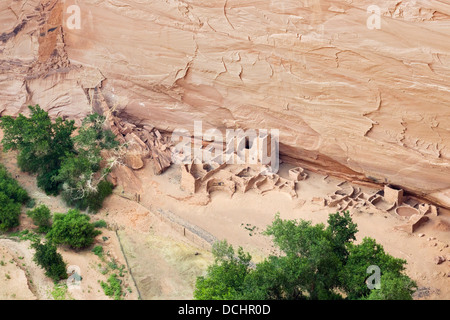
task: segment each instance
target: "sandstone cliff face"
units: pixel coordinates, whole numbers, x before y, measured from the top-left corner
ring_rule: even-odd
[[[287,159],[352,179],[394,183],[450,207],[450,1],[396,1],[260,0],[248,1],[228,0],[164,1],[108,0],[62,1],[50,0],[3,0],[0,5],[0,110],[3,115],[25,112],[27,104],[38,103],[54,116],[61,115],[79,119],[93,108],[91,89],[100,89],[108,104],[121,118],[140,126],[146,125],[169,131],[182,127],[193,132],[193,121],[202,120],[204,128],[280,129],[281,154]],[[381,29],[368,29],[366,22],[370,15],[366,9],[373,4],[379,5],[381,15]],[[81,29],[69,29],[66,24],[71,15],[66,9],[75,3],[81,10]]]

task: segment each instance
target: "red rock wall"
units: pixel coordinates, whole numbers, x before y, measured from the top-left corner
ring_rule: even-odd
[[[242,0],[150,1],[119,0],[105,1],[5,0],[0,3],[0,71],[0,112],[13,115],[25,110],[28,103],[39,103],[53,115],[64,115],[78,119],[91,110],[88,89],[100,86],[107,102],[127,121],[170,131],[181,127],[192,131],[194,120],[202,120],[205,127],[229,128],[280,129],[281,151],[285,156],[333,173],[356,179],[368,179],[396,184],[450,206],[450,1],[334,1],[320,0],[246,1]],[[81,9],[81,30],[70,30],[65,22],[72,16],[65,11],[73,3]],[[368,7],[375,4],[380,8],[381,29],[367,28]]]

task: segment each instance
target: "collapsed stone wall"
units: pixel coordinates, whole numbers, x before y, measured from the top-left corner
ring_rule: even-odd
[[[355,187],[346,182],[338,184],[339,189],[333,194],[323,199],[321,204],[325,206],[336,207],[338,211],[343,211],[356,209],[360,209],[364,207],[374,208],[386,213],[390,213],[399,219],[403,221],[403,224],[396,227],[396,229],[412,233],[416,231],[419,227],[428,221],[432,217],[438,216],[439,212],[436,206],[429,204],[420,202],[409,196],[404,196],[403,189],[389,185],[385,185],[384,189],[380,190],[375,193],[370,195],[362,191],[360,187]]]
[[[180,188],[188,192],[193,195],[200,194],[200,196],[210,200],[210,195],[215,191],[223,191],[228,192],[232,197],[235,192],[245,193],[252,189],[261,194],[275,190],[288,193],[291,198],[297,198],[297,182],[306,179],[308,176],[304,169],[299,167],[295,168],[289,170],[289,179],[284,178],[275,173],[266,174],[267,167],[260,164],[251,165],[219,164],[213,162],[209,164],[201,163],[197,164],[194,160],[189,164],[180,164],[181,174]]]

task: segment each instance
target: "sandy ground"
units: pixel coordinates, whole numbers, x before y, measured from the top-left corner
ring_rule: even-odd
[[[22,300],[35,299],[45,293],[45,288],[52,286],[52,281],[46,278],[43,271],[31,261],[32,255],[26,243],[22,243],[6,239],[0,239],[0,299],[15,299]]]
[[[204,273],[207,267],[213,261],[211,253],[193,244],[181,234],[177,233],[167,224],[159,219],[146,208],[133,202],[118,196],[114,195],[106,200],[104,209],[98,215],[118,229],[117,233],[121,242],[131,270],[140,292],[142,299],[192,299],[195,282],[196,278]]]

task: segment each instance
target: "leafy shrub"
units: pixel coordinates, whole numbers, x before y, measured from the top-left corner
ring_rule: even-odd
[[[40,240],[40,236],[37,234],[27,229],[26,229],[19,232],[19,231],[14,232],[9,234],[9,237],[17,237],[19,241],[25,241],[29,240],[33,242],[39,241]]]
[[[112,274],[108,279],[106,284],[103,280],[101,283],[101,287],[103,288],[105,295],[112,297],[113,295],[115,300],[121,300],[122,294],[122,289],[121,285],[122,281],[118,279],[116,274]]]
[[[26,190],[22,188],[16,180],[12,178],[10,174],[4,166],[0,164],[0,191],[13,201],[17,203],[24,204],[31,199],[30,198]]]
[[[21,211],[21,205],[15,202],[7,196],[4,193],[0,192],[0,231],[6,231],[19,225],[19,219]]]
[[[68,121],[57,118],[53,123],[47,113],[37,105],[29,107],[32,115],[28,118],[21,114],[15,119],[8,116],[1,118],[0,127],[4,129],[4,137],[2,141],[4,145],[4,151],[18,150],[18,164],[22,171],[29,172],[37,174],[37,185],[49,195],[58,195],[62,190],[63,198],[67,204],[81,210],[88,209],[96,213],[102,206],[104,199],[112,193],[112,185],[104,179],[110,168],[104,168],[100,174],[101,150],[115,148],[119,145],[113,133],[109,130],[104,129],[105,117],[95,114],[87,116],[84,120],[77,136],[70,137],[75,130],[74,121]]]
[[[47,242],[44,244],[39,243],[41,242],[36,242],[31,245],[36,251],[33,258],[36,263],[44,269],[46,270],[46,275],[55,281],[58,281],[62,279],[67,279],[66,265],[61,255],[57,252],[57,248],[51,242]]]
[[[46,194],[49,195],[57,196],[60,192],[61,188],[61,183],[55,180],[58,174],[58,169],[54,169],[56,170],[46,170],[39,173],[38,172],[37,179],[37,186],[45,191]]]
[[[49,231],[51,227],[51,213],[48,207],[44,205],[40,205],[40,206],[34,209],[27,212],[27,214],[33,221],[35,225],[39,227],[37,232],[44,233],[45,233]]]
[[[85,118],[77,136],[74,139],[75,147],[77,151],[75,155],[70,155],[63,160],[60,171],[55,180],[63,182],[63,190],[62,195],[67,204],[81,210],[88,210],[92,212],[96,212],[102,207],[104,199],[112,193],[113,185],[104,179],[109,172],[110,168],[105,168],[100,171],[101,167],[100,164],[102,159],[101,154],[101,150],[116,147],[119,143],[113,139],[114,135],[110,132],[103,129],[105,118],[97,114],[93,114]]]
[[[112,194],[113,188],[113,184],[106,180],[103,180],[98,184],[97,189],[98,189],[96,193],[94,193],[90,194],[87,198],[87,205],[90,210],[94,212],[96,212],[102,208],[104,200],[109,196]]]
[[[116,139],[115,141],[116,137],[114,134],[111,130],[104,130],[103,133],[103,139],[101,143],[101,147],[104,149],[113,149],[119,146],[119,143]]]
[[[92,252],[96,255],[101,258],[103,257],[103,247],[101,246],[95,246],[92,250]]]
[[[66,283],[62,284],[55,284],[54,289],[51,293],[52,296],[54,300],[66,300],[67,298],[71,298],[69,292],[68,293],[68,288]]]
[[[0,127],[4,129],[4,137],[2,141],[4,145],[4,151],[18,150],[17,162],[22,171],[29,172],[37,174],[37,185],[49,195],[57,195],[63,191],[63,198],[69,206],[82,210],[88,209],[93,212],[97,212],[102,207],[104,199],[112,193],[112,185],[104,179],[109,172],[110,168],[104,168],[100,173],[101,150],[116,148],[119,144],[115,139],[114,134],[109,130],[104,129],[105,117],[97,114],[91,114],[85,118],[77,136],[71,137],[76,128],[73,121],[68,121],[57,118],[53,123],[47,113],[37,105],[29,107],[32,115],[28,118],[20,114],[16,119],[6,116],[1,119]],[[27,197],[26,193],[16,195],[20,197]]]
[[[70,206],[74,207],[79,210],[88,210],[91,212],[95,213],[102,208],[104,200],[110,195],[112,195],[113,185],[105,179],[98,184],[96,191],[88,190],[78,190],[74,188],[69,187],[63,190],[62,195],[65,202]]]
[[[417,284],[413,281],[407,276],[403,274],[399,276],[397,274],[388,272],[382,275],[380,279],[380,284],[381,288],[377,290],[372,290],[365,300],[412,300],[412,296],[417,288]]]
[[[6,231],[19,225],[19,220],[20,212],[22,204],[24,204],[30,199],[26,190],[22,188],[16,180],[12,178],[10,174],[4,166],[0,164],[0,231]]]
[[[105,228],[107,227],[107,223],[103,220],[99,220],[93,223],[94,225],[94,227],[99,228]]]
[[[93,224],[89,222],[91,217],[81,213],[76,209],[71,209],[65,214],[55,214],[52,229],[47,233],[47,238],[57,245],[60,244],[68,245],[73,248],[79,249],[89,247],[93,242],[95,237],[101,233],[100,231],[96,230]]]
[[[30,199],[26,204],[26,208],[32,209],[33,208],[36,206],[36,200],[34,199]]]

